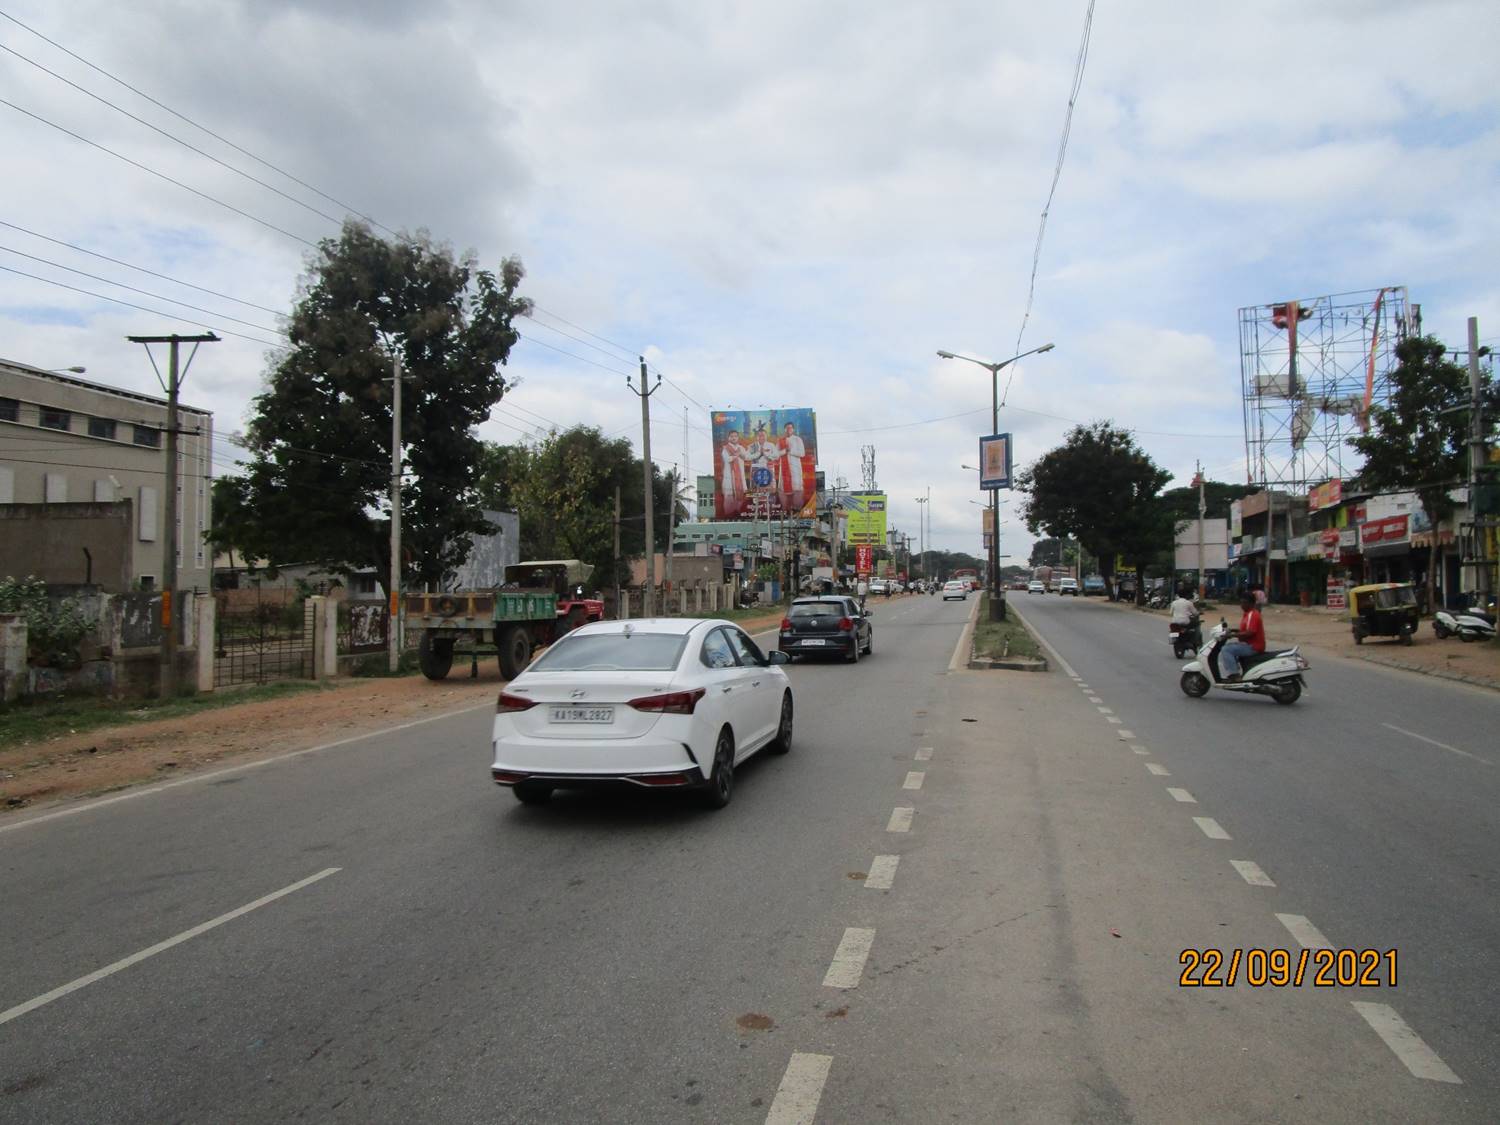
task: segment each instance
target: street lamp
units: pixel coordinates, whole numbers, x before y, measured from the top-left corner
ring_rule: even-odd
[[[1000,370],[1025,357],[1050,351],[1056,346],[1050,342],[1000,362],[992,363],[968,356],[943,350],[936,352],[940,358],[961,360],[973,363],[990,371],[992,378],[992,420],[991,433],[998,433],[998,374]],[[996,512],[996,534],[991,537],[988,567],[988,587],[990,591],[990,620],[1003,620],[1007,617],[1003,590],[998,590],[998,489],[992,491],[992,504]]]
[[[50,372],[57,373],[66,373],[82,374],[86,373],[86,367],[81,365],[62,367],[50,369],[45,369]]]
[[[928,545],[927,529],[930,522],[930,485],[925,496],[914,498],[916,503],[923,506],[919,509],[919,532],[921,565],[920,569],[923,579],[928,578],[926,556]]]

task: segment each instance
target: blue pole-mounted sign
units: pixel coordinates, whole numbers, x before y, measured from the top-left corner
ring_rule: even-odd
[[[1011,433],[1005,433],[980,437],[980,490],[1009,489],[1013,487],[1012,470]]]

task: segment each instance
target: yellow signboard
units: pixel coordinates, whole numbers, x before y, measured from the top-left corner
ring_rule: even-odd
[[[852,545],[869,545],[879,547],[885,546],[887,534],[886,496],[885,492],[854,492],[843,502],[847,515],[847,528],[848,542]]]

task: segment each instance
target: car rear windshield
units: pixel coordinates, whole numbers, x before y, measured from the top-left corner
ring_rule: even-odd
[[[532,670],[549,672],[570,671],[665,671],[675,669],[680,661],[687,639],[685,634],[633,631],[629,633],[577,634],[568,636],[556,643],[531,666]]]
[[[822,616],[844,616],[845,608],[841,603],[833,602],[821,602],[819,603],[804,603],[794,604],[791,608],[789,616],[793,618],[806,618]]]

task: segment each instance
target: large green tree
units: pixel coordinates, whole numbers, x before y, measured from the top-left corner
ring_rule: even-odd
[[[576,426],[564,431],[555,431],[531,444],[484,444],[477,492],[485,508],[515,510],[520,518],[522,556],[529,558],[577,558],[595,566],[594,583],[601,589],[627,579],[626,560],[644,555],[643,479],[641,461],[633,453],[628,438],[606,438],[597,427]],[[672,502],[673,481],[653,466],[653,509],[655,550],[665,550]],[[621,499],[621,572],[613,572],[614,500],[617,488]],[[685,506],[678,505],[676,520],[688,518]]]
[[[1063,444],[1047,453],[1018,477],[1018,485],[1027,495],[1022,513],[1032,534],[1043,532],[1055,538],[1075,537],[1097,559],[1105,576],[1112,576],[1116,554],[1143,570],[1164,543],[1171,544],[1172,525],[1158,495],[1171,475],[1156,465],[1127,432],[1103,421],[1074,427]],[[1137,600],[1144,597],[1144,584],[1137,582]]]
[[[403,449],[402,537],[407,584],[440,584],[466,557],[474,534],[490,531],[480,512],[477,484],[481,448],[475,430],[509,388],[500,371],[518,337],[512,322],[531,307],[517,292],[524,273],[519,260],[505,259],[496,274],[422,235],[394,240],[379,239],[366,225],[352,221],[312,253],[298,299],[285,325],[290,346],[275,358],[265,391],[255,398],[246,437],[251,459],[243,478],[225,489],[215,541],[271,563],[308,562],[338,574],[373,565],[388,590],[393,369],[398,357],[404,370],[401,433]]]
[[[1032,567],[1049,566],[1060,566],[1063,560],[1063,541],[1053,537],[1046,537],[1036,541],[1032,547],[1029,558],[1029,563]]]
[[[1414,491],[1433,529],[1456,509],[1450,493],[1467,479],[1468,412],[1450,409],[1468,403],[1469,382],[1466,370],[1446,358],[1446,347],[1433,336],[1404,338],[1396,347],[1397,366],[1392,373],[1390,404],[1372,408],[1369,431],[1349,441],[1366,458],[1358,480],[1363,487],[1379,490],[1407,490]],[[1435,575],[1441,550],[1436,544],[1429,554],[1428,599],[1435,597]]]

